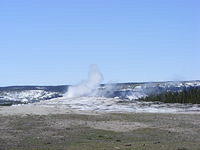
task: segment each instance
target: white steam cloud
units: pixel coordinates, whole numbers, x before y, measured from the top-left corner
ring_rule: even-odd
[[[98,68],[98,66],[96,65],[91,65],[90,68],[88,75],[88,79],[77,85],[71,86],[69,87],[67,92],[66,95],[69,98],[85,96],[89,96],[94,94],[97,89],[99,85],[103,80],[103,76]]]

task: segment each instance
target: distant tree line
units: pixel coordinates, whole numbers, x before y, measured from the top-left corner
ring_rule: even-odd
[[[178,92],[174,92],[170,91],[161,93],[156,95],[151,95],[144,98],[139,99],[145,101],[158,101],[168,103],[185,103],[200,104],[200,87],[189,87],[191,88],[186,88],[183,90]]]

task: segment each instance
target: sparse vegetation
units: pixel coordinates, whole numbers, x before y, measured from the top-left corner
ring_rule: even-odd
[[[140,114],[115,114],[93,115],[74,114],[52,115],[43,116],[37,115],[13,116],[0,116],[0,135],[1,133],[0,142],[0,149],[25,150],[62,150],[60,149],[78,150],[142,150],[199,150],[200,144],[199,124],[198,124],[200,117],[198,114],[158,114],[147,114],[144,113]],[[121,131],[113,130],[113,131],[108,128],[101,129],[97,129],[92,126],[88,126],[87,122],[90,122],[94,125],[98,125],[101,121],[107,124],[112,128],[115,124],[116,121],[121,122],[121,127],[123,127],[125,122],[140,123],[148,125],[138,128],[130,127],[130,130],[122,132]]]

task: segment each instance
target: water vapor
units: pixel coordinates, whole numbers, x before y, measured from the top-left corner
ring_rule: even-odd
[[[97,65],[91,65],[90,68],[88,75],[88,79],[84,81],[77,85],[71,86],[68,88],[67,94],[66,92],[66,97],[71,98],[76,97],[89,96],[93,95],[98,88],[100,84],[103,80],[103,76],[99,69]]]

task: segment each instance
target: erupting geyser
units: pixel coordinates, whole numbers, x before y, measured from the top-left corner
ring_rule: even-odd
[[[77,85],[71,86],[69,87],[67,92],[66,95],[69,98],[75,97],[88,96],[93,95],[97,89],[99,85],[103,80],[103,76],[98,68],[98,66],[96,65],[91,65],[90,68],[88,75],[88,79],[84,81]]]

